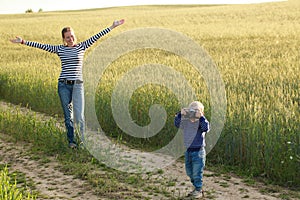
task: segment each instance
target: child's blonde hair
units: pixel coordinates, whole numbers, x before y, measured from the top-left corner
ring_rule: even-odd
[[[201,111],[202,112],[204,112],[204,106],[201,102],[197,101],[193,101],[189,106],[189,109],[195,109],[193,110],[197,109]]]

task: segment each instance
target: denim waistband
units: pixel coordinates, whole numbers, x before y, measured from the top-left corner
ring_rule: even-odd
[[[199,151],[204,149],[204,147],[197,147],[195,148],[187,148],[186,152],[187,151],[188,152],[192,152]]]

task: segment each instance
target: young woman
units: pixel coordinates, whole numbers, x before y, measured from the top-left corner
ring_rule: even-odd
[[[109,32],[116,27],[124,23],[124,19],[114,21],[112,25],[96,34],[83,42],[77,43],[75,33],[71,27],[66,27],[62,29],[62,38],[64,44],[60,45],[56,45],[44,44],[36,42],[24,40],[23,38],[17,36],[16,38],[11,40],[12,43],[17,43],[41,49],[58,55],[61,61],[61,72],[58,81],[58,92],[63,110],[64,114],[65,124],[67,131],[67,136],[70,148],[76,148],[77,146],[74,136],[73,111],[74,111],[74,115],[76,127],[80,132],[82,141],[84,138],[84,92],[82,71],[83,63],[83,59],[85,51],[90,47],[100,38]]]

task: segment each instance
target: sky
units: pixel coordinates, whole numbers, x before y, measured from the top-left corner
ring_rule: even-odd
[[[171,5],[190,4],[248,4],[270,2],[281,1],[283,0],[157,0],[156,3],[152,0],[122,0],[124,1],[116,0],[0,0],[0,14],[10,14],[25,13],[26,10],[31,9],[35,12],[38,12],[40,8],[44,11],[72,10],[89,9],[94,8],[117,7],[123,6],[142,5],[168,5],[173,4]]]

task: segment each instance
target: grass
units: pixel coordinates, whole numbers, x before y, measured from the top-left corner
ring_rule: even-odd
[[[75,151],[68,148],[64,141],[65,135],[57,125],[58,124],[55,118],[43,119],[32,112],[26,112],[20,111],[19,107],[11,107],[6,110],[2,108],[0,116],[0,124],[2,132],[10,132],[9,137],[2,139],[15,140],[15,142],[22,141],[26,143],[30,143],[28,155],[40,155],[33,158],[35,160],[41,163],[41,165],[46,165],[45,158],[54,157],[60,164],[57,169],[67,175],[71,175],[77,178],[87,181],[88,184],[93,187],[95,194],[103,197],[107,196],[111,198],[120,199],[124,195],[132,198],[141,199],[151,199],[151,195],[143,194],[143,191],[147,191],[148,186],[153,189],[153,194],[165,197],[167,196],[171,196],[172,192],[167,189],[172,186],[167,184],[169,182],[156,182],[156,180],[144,179],[142,174],[128,173],[112,169],[97,160],[85,149],[80,149]],[[17,180],[21,183],[25,181],[19,173]],[[38,133],[50,132],[44,130],[51,130],[51,135],[47,134],[40,134]],[[41,199],[43,194],[38,193],[36,197]],[[152,174],[153,175],[160,174],[164,172],[159,171]],[[34,125],[29,123],[29,121],[35,121]],[[29,181],[27,185],[33,185]],[[56,186],[49,188],[54,190]],[[36,130],[33,135],[32,129]],[[34,140],[37,142],[32,142]]]
[[[0,40],[1,53],[0,58],[0,97],[12,103],[27,105],[33,109],[55,116],[62,116],[62,111],[57,94],[57,80],[60,70],[60,64],[57,57],[43,51],[9,43],[8,40],[18,35],[30,40],[53,44],[61,44],[60,29],[68,24],[73,27],[80,42],[105,27],[109,26],[113,19],[126,18],[125,25],[113,31],[108,38],[124,31],[146,27],[157,27],[169,29],[183,33],[205,48],[216,64],[225,84],[227,100],[226,122],[221,136],[213,150],[209,153],[208,158],[212,163],[235,166],[248,176],[265,178],[271,182],[282,185],[299,188],[300,183],[299,164],[300,160],[299,129],[300,116],[299,107],[299,55],[300,35],[298,1],[292,0],[287,2],[248,5],[196,6],[151,6],[116,8],[65,12],[53,12],[15,15],[0,15],[0,33],[3,40]],[[166,108],[167,114],[166,126],[154,137],[143,139],[135,138],[121,131],[112,118],[111,107],[111,97],[112,91],[120,77],[134,67],[149,63],[157,63],[169,66],[182,74],[197,91],[196,96],[205,104],[207,116],[210,120],[210,97],[204,81],[199,74],[195,73],[190,63],[172,53],[154,49],[142,49],[124,55],[113,62],[106,70],[101,78],[96,95],[96,110],[102,128],[111,137],[116,138],[130,146],[149,150],[158,149],[168,143],[176,131],[173,125],[173,115],[180,107],[178,101],[170,89],[156,85],[146,85],[136,90],[130,101],[131,114],[136,123],[141,126],[150,123],[148,113],[149,107],[157,102]],[[16,133],[20,138],[36,144],[38,151],[46,146],[39,139],[47,136],[51,143],[46,149],[50,154],[60,149],[65,156],[69,153],[65,146],[65,137],[53,125],[51,121],[46,124],[41,124],[32,116],[27,116],[20,125],[18,116],[11,117],[6,113],[2,113],[2,129],[14,133],[14,129],[5,129],[8,125],[3,121],[10,121],[16,130],[27,129],[28,134],[24,136]],[[81,161],[72,157],[66,160],[77,163]],[[86,177],[85,171],[81,171],[79,176]],[[88,56],[97,45],[87,52]]]
[[[30,193],[32,192],[27,191],[26,180],[23,174],[21,173],[16,173],[10,174],[7,166],[2,167],[1,165],[0,176],[0,199],[11,200],[32,200],[36,199],[36,195],[32,194]],[[19,185],[25,184],[25,186],[23,187]]]

